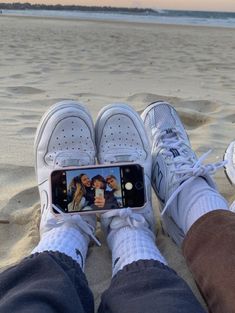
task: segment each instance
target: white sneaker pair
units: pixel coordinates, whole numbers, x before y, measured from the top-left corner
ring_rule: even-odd
[[[95,127],[90,114],[86,108],[80,104],[74,101],[63,101],[51,107],[43,116],[37,130],[35,141],[35,165],[38,183],[41,202],[41,216],[40,233],[42,235],[56,227],[66,224],[78,229],[85,235],[95,238],[96,215],[88,214],[81,217],[80,215],[60,214],[55,216],[52,212],[52,204],[49,185],[49,179],[51,172],[57,169],[64,169],[70,166],[79,166],[94,165],[96,162],[96,157],[99,164],[126,162],[134,161],[140,164],[144,167],[147,193],[147,203],[144,209],[136,211],[134,215],[131,210],[112,210],[112,216],[104,214],[101,219],[102,225],[105,231],[113,227],[122,226],[127,224],[134,225],[133,220],[137,219],[139,226],[147,227],[154,231],[154,221],[151,203],[151,184],[150,180],[151,172],[151,158],[149,142],[141,118],[130,106],[122,104],[115,104],[105,107],[99,114]]]
[[[87,109],[74,101],[64,101],[53,106],[43,117],[36,134],[35,145],[36,169],[41,200],[42,216],[40,231],[43,234],[61,224],[70,225],[80,231],[86,238],[94,236],[96,221],[96,216],[91,214],[81,217],[77,215],[64,214],[58,218],[53,215],[51,199],[49,192],[49,178],[52,171],[70,166],[77,166],[92,165],[96,163],[96,156],[99,164],[134,161],[144,166],[146,186],[147,203],[144,209],[133,211],[129,209],[115,210],[102,214],[101,219],[102,226],[106,233],[110,237],[123,227],[140,228],[149,233],[154,233],[154,220],[151,199],[151,183],[160,201],[163,219],[168,232],[175,241],[179,243],[183,240],[184,234],[176,224],[170,213],[169,206],[177,208],[177,196],[183,188],[197,177],[203,177],[211,187],[216,188],[211,176],[218,168],[224,166],[223,161],[215,164],[202,165],[202,162],[207,154],[198,159],[192,150],[185,130],[176,112],[167,102],[156,102],[146,108],[140,117],[130,106],[123,104],[115,104],[105,107],[99,114],[95,127]]]

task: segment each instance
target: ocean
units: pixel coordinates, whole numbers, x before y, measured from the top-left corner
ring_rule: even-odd
[[[99,11],[77,11],[55,10],[41,10],[1,10],[1,15],[13,16],[46,17],[51,18],[82,19],[102,20],[113,21],[135,22],[168,24],[187,25],[219,27],[224,27],[235,28],[235,12],[228,13],[226,12],[213,12],[191,11],[162,10],[150,11],[146,10],[144,13],[128,12],[123,13],[116,10],[114,12],[110,11],[106,12]]]

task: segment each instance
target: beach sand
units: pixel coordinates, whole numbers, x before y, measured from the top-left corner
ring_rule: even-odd
[[[112,22],[82,21],[55,19],[8,17],[0,16],[0,23],[0,173],[0,239],[0,266],[2,270],[17,262],[29,254],[40,238],[38,230],[40,218],[39,198],[34,169],[33,141],[37,125],[44,111],[51,105],[63,99],[75,99],[85,104],[91,112],[95,121],[98,111],[105,105],[115,102],[123,102],[131,104],[139,113],[151,102],[160,99],[169,101],[176,108],[185,124],[193,147],[199,156],[210,149],[213,150],[207,161],[218,161],[223,158],[223,154],[229,142],[234,139],[235,113],[234,109],[235,89],[235,70],[234,41],[235,29]],[[111,257],[101,233],[98,229],[98,235],[102,242],[102,247],[93,246],[90,250],[87,260],[86,272],[97,306],[103,291],[108,287],[111,277]],[[190,285],[197,297],[203,302],[182,257],[180,249],[159,229],[157,241],[162,252],[170,264]],[[235,197],[234,189],[229,183],[222,169],[216,173],[215,178],[219,189],[230,203]],[[154,195],[154,211],[158,214],[158,202]]]

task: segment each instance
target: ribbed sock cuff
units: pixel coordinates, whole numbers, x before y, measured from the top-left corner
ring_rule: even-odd
[[[214,193],[214,194],[203,195],[197,199],[197,200],[194,204],[188,211],[186,215],[185,220],[186,221],[184,230],[185,234],[186,234],[194,223],[201,217],[207,213],[212,211],[224,209],[222,210],[229,210],[228,204],[226,200],[219,194],[218,193]]]
[[[39,252],[48,251],[57,251],[65,254],[69,256],[79,264],[84,271],[84,265],[87,252],[88,248],[89,238],[83,235],[79,230],[72,227],[68,227],[67,225],[63,225],[54,228],[47,232],[43,233],[39,243],[31,253],[31,254]]]
[[[112,252],[112,274],[113,276],[120,270],[125,266],[139,260],[156,260],[167,265],[166,261],[156,246],[155,241],[155,236],[150,230],[146,228],[139,229],[128,227],[123,227],[117,231],[111,231],[107,239],[110,248]]]

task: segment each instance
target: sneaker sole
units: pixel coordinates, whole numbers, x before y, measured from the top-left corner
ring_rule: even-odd
[[[179,246],[181,245],[185,237],[185,235],[183,232],[174,221],[171,217],[166,214],[162,217],[162,226],[165,233]]]
[[[227,178],[231,185],[235,185],[235,176],[233,182],[232,176],[233,176],[229,168],[233,168],[233,165],[232,156],[235,144],[234,140],[233,142],[230,143],[225,151],[223,158],[223,160],[228,162],[227,165],[224,166],[224,171]],[[235,173],[235,170],[234,171]]]

